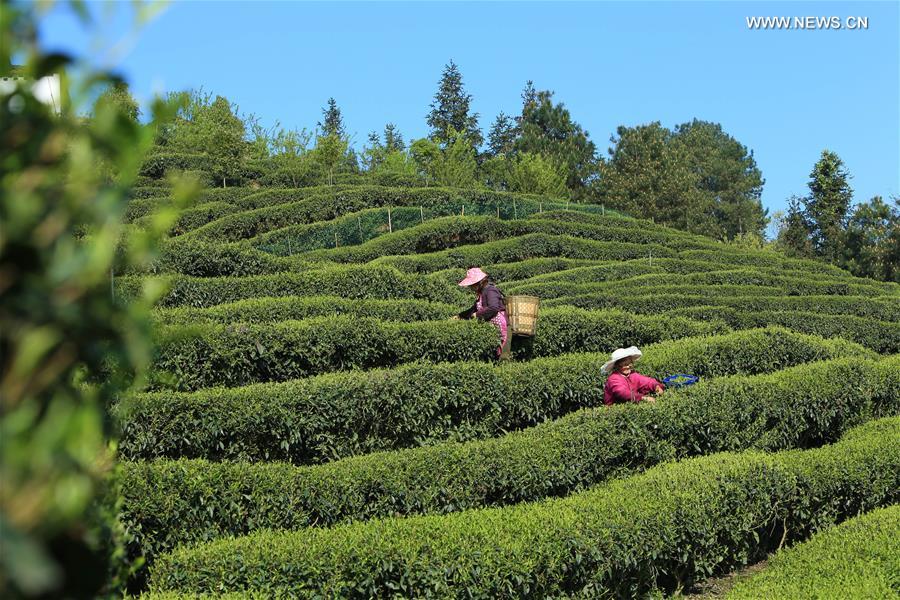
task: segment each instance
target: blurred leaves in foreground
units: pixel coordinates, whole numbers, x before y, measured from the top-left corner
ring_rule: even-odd
[[[39,5],[0,1],[0,69],[9,70],[14,59],[23,63],[15,86],[0,91],[0,379],[0,592],[3,597],[95,597],[111,591],[128,574],[116,571],[121,552],[116,541],[127,535],[115,521],[113,508],[95,504],[98,489],[114,464],[114,442],[105,408],[116,395],[139,383],[151,352],[146,308],[157,290],[145,289],[145,301],[128,306],[114,302],[112,271],[130,186],[162,120],[174,112],[162,102],[155,103],[149,123],[141,124],[114,103],[102,104],[91,119],[74,115],[70,102],[62,103],[60,112],[36,99],[30,85],[45,76],[58,75],[65,94],[89,96],[121,80],[83,67],[77,81],[66,76],[76,64],[71,56],[44,53],[38,44]],[[157,215],[154,227],[145,233],[128,232],[120,259],[131,265],[150,259],[157,238],[174,220],[174,211]]]

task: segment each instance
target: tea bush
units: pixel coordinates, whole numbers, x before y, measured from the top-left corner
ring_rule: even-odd
[[[123,401],[116,411],[122,432],[119,450],[126,458],[181,457],[252,460],[287,460],[301,464],[381,450],[415,446],[437,440],[482,438],[512,430],[529,427],[579,408],[603,404],[600,369],[608,353],[570,355],[496,367],[486,363],[412,364],[389,370],[329,374],[309,379],[236,388],[212,388],[190,393],[166,391],[138,394]],[[685,372],[709,378],[737,373],[755,374],[814,360],[854,354],[872,356],[857,345],[841,341],[828,341],[779,329],[767,329],[708,337],[688,338],[646,347],[640,370],[659,379],[673,372]]]
[[[720,454],[657,467],[647,472],[562,499],[446,515],[381,520],[322,529],[281,532],[268,531],[176,550],[157,559],[151,574],[151,590],[216,591],[258,590],[304,596],[325,595],[350,596],[425,595],[483,597],[557,596],[574,594],[634,597],[658,590],[669,593],[713,573],[760,557],[765,551],[776,548],[786,528],[789,540],[798,540],[823,527],[900,498],[900,418],[891,418],[865,425],[840,442],[822,449],[765,454],[754,452]]]
[[[781,599],[838,597],[847,599],[886,598],[896,596],[898,589],[898,558],[900,554],[900,538],[896,535],[900,528],[900,504],[877,509],[816,534],[810,540],[779,552],[764,570],[739,583],[728,593],[727,598],[734,600],[764,598],[775,600]]]
[[[671,393],[657,404],[581,411],[530,429],[493,439],[374,454],[304,468],[281,463],[210,462],[203,460],[166,460],[126,463],[121,481],[124,493],[123,518],[132,531],[141,532],[132,544],[131,555],[152,557],[179,544],[245,533],[262,528],[290,529],[394,515],[436,514],[566,495],[618,475],[638,472],[662,461],[728,450],[804,448],[836,439],[846,429],[875,416],[898,414],[899,409],[897,360],[843,359],[805,365],[770,375],[728,377]],[[792,391],[796,379],[803,381],[802,390]]]

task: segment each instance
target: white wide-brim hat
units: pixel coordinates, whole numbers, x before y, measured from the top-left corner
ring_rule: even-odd
[[[615,350],[612,354],[609,361],[606,362],[601,368],[601,372],[605,374],[609,374],[613,368],[615,363],[625,358],[634,357],[635,361],[641,358],[642,353],[635,345],[627,348],[620,348]]]

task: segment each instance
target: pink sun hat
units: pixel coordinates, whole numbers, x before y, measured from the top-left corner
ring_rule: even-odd
[[[488,277],[488,275],[479,268],[472,268],[468,270],[466,276],[458,285],[463,287],[467,287],[477,283]]]

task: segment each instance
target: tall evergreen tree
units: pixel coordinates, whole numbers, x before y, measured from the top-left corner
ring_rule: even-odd
[[[483,137],[478,126],[478,113],[469,114],[471,99],[471,95],[466,93],[463,85],[462,76],[456,64],[451,60],[449,64],[445,66],[434,100],[430,106],[431,110],[427,117],[427,123],[431,129],[431,137],[445,147],[455,141],[455,137],[451,135],[451,131],[464,133],[470,144],[476,148],[482,145]]]
[[[395,151],[401,151],[405,150],[405,144],[402,135],[394,123],[389,123],[385,126],[383,135],[384,139],[384,147],[388,152]]]
[[[721,231],[714,219],[712,204],[708,196],[699,190],[697,174],[691,170],[684,148],[680,145],[670,143],[672,133],[658,122],[629,128],[621,126],[617,129],[618,138],[610,138],[615,147],[609,149],[610,158],[603,166],[599,188],[601,199],[607,204],[626,211],[635,216],[654,219],[659,222],[684,230],[719,237]]]
[[[323,121],[318,123],[322,136],[330,136],[335,135],[339,137],[345,137],[345,131],[341,111],[338,107],[334,97],[328,99],[327,106],[322,109],[323,117]]]
[[[566,186],[577,194],[584,191],[589,182],[597,173],[598,164],[595,145],[589,138],[588,132],[572,119],[569,112],[562,103],[553,103],[553,91],[540,91],[535,94],[533,99],[527,99],[523,107],[523,114],[521,120],[521,132],[515,144],[515,151],[540,155],[554,163],[561,165],[566,169]]]
[[[496,118],[490,130],[488,140],[489,147],[488,156],[506,156],[512,153],[518,133],[516,123],[514,119],[502,112]]]
[[[683,147],[690,169],[698,175],[697,185],[700,191],[710,196],[714,207],[716,220],[723,230],[724,238],[733,239],[738,235],[751,234],[762,236],[767,223],[767,213],[760,200],[764,181],[751,151],[725,132],[719,124],[696,120],[676,126],[670,142]]]
[[[840,252],[841,237],[846,224],[853,191],[849,184],[850,176],[838,154],[825,149],[810,174],[808,185],[810,193],[804,200],[806,217],[811,227],[811,237],[816,254],[834,262],[838,259]]]
[[[842,266],[848,269],[855,275],[900,283],[900,210],[896,198],[893,207],[884,202],[880,196],[876,196],[868,202],[857,205],[850,216],[846,229],[842,246]]]
[[[802,205],[803,199],[796,196],[789,198],[787,212],[776,235],[776,243],[788,256],[803,257],[810,257],[814,254],[810,238],[810,227],[803,210]]]

